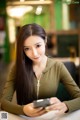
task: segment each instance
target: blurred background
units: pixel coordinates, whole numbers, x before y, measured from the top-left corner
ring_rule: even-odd
[[[75,80],[79,87],[80,87],[80,0],[0,0],[0,91],[2,91],[9,72],[11,68],[11,65],[15,62],[16,56],[16,37],[19,30],[22,25],[30,23],[37,23],[43,27],[46,31],[48,38],[47,46],[46,51],[46,55],[53,58],[54,59],[64,62],[73,62],[75,66],[76,70],[76,75]]]

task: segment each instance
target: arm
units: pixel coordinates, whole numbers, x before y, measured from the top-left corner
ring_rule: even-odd
[[[67,106],[69,110],[69,111],[73,111],[79,109],[80,109],[80,89],[79,88],[73,79],[64,65],[64,64],[61,63],[60,68],[60,77],[61,81],[64,85],[70,94],[73,99],[68,101],[64,101],[64,102]]]
[[[56,68],[55,66],[59,80],[61,80],[62,84],[63,83],[67,90],[70,94],[72,98],[72,100],[66,101],[61,102],[57,97],[52,97],[50,100],[51,105],[46,108],[48,111],[51,110],[59,110],[59,114],[62,114],[68,111],[69,112],[80,109],[80,90],[75,82],[66,68],[63,63],[56,62]]]
[[[43,108],[38,108],[36,109],[34,108],[32,103],[30,103],[26,105],[22,106],[23,105],[19,105],[15,103],[10,102],[12,101],[12,100],[15,89],[15,68],[14,66],[9,76],[9,78],[6,83],[4,90],[2,99],[1,100],[1,108],[6,111],[14,114],[23,115],[34,116],[38,116],[43,114],[47,111],[43,110]]]
[[[9,77],[7,81],[3,92],[3,96],[1,100],[1,108],[6,111],[9,112],[16,114],[24,114],[23,111],[23,106],[21,106],[17,104],[15,104],[11,102],[12,100],[15,89],[15,80],[14,82],[15,74],[15,66],[14,66],[11,71]]]

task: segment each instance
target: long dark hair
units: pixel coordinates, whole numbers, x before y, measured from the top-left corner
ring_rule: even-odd
[[[16,87],[17,99],[18,104],[23,105],[31,102],[35,99],[36,99],[35,89],[34,85],[35,87],[34,78],[34,74],[32,66],[33,63],[32,62],[25,54],[23,50],[23,44],[26,39],[30,36],[32,35],[36,35],[44,39],[43,40],[47,39],[46,38],[46,34],[44,30],[41,26],[34,23],[32,24],[28,24],[21,27],[17,40],[17,44],[16,57],[16,77],[15,81],[16,85],[15,83]]]

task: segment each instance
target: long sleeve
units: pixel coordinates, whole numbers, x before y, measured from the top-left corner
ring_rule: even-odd
[[[53,97],[56,95],[57,89],[59,85],[60,79],[61,81],[64,85],[70,94],[72,98],[72,100],[66,101],[64,101],[67,106],[68,106],[69,112],[72,111],[80,109],[80,90],[76,83],[75,82],[66,68],[63,63],[54,61],[55,60],[49,59],[48,58],[47,64],[40,81],[40,85],[39,98],[44,98],[42,99],[46,98]],[[23,111],[23,106],[17,105],[19,104],[14,104],[11,102],[13,95],[13,94],[15,90],[15,83],[14,79],[15,75],[15,71],[13,69],[12,71],[7,82],[5,87],[3,96],[1,104],[2,109],[4,109],[6,111],[16,114],[24,114]],[[36,88],[36,83],[35,85]],[[36,82],[36,80],[34,81]]]
[[[18,114],[24,114],[23,111],[23,106],[19,105],[15,103],[12,103],[12,100],[15,89],[15,80],[14,82],[15,74],[15,66],[14,66],[11,71],[7,81],[6,82],[5,89],[4,87],[3,95],[1,101],[1,109],[11,113]]]
[[[68,101],[64,101],[67,106],[68,106],[69,112],[72,111],[79,109],[80,109],[80,89],[79,88],[69,73],[66,68],[63,64],[61,64],[60,71],[60,75],[62,82],[70,94],[73,99]]]

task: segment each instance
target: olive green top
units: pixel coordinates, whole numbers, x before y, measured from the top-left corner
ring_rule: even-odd
[[[47,61],[46,67],[44,71],[43,72],[42,76],[40,80],[40,85],[39,98],[47,98],[54,97],[56,94],[60,81],[62,82],[72,97],[73,99],[68,101],[64,101],[67,106],[68,106],[69,112],[79,109],[80,109],[80,90],[74,81],[66,68],[63,63],[56,61],[53,60],[55,59],[48,58]],[[24,114],[23,110],[23,106],[16,104],[15,104],[11,102],[15,89],[14,84],[15,84],[14,80],[15,74],[15,70],[13,69],[6,84],[4,91],[2,100],[1,101],[1,108],[6,111],[9,112],[16,114]],[[35,79],[37,85],[37,81],[35,77]],[[35,87],[36,89],[36,84]]]

